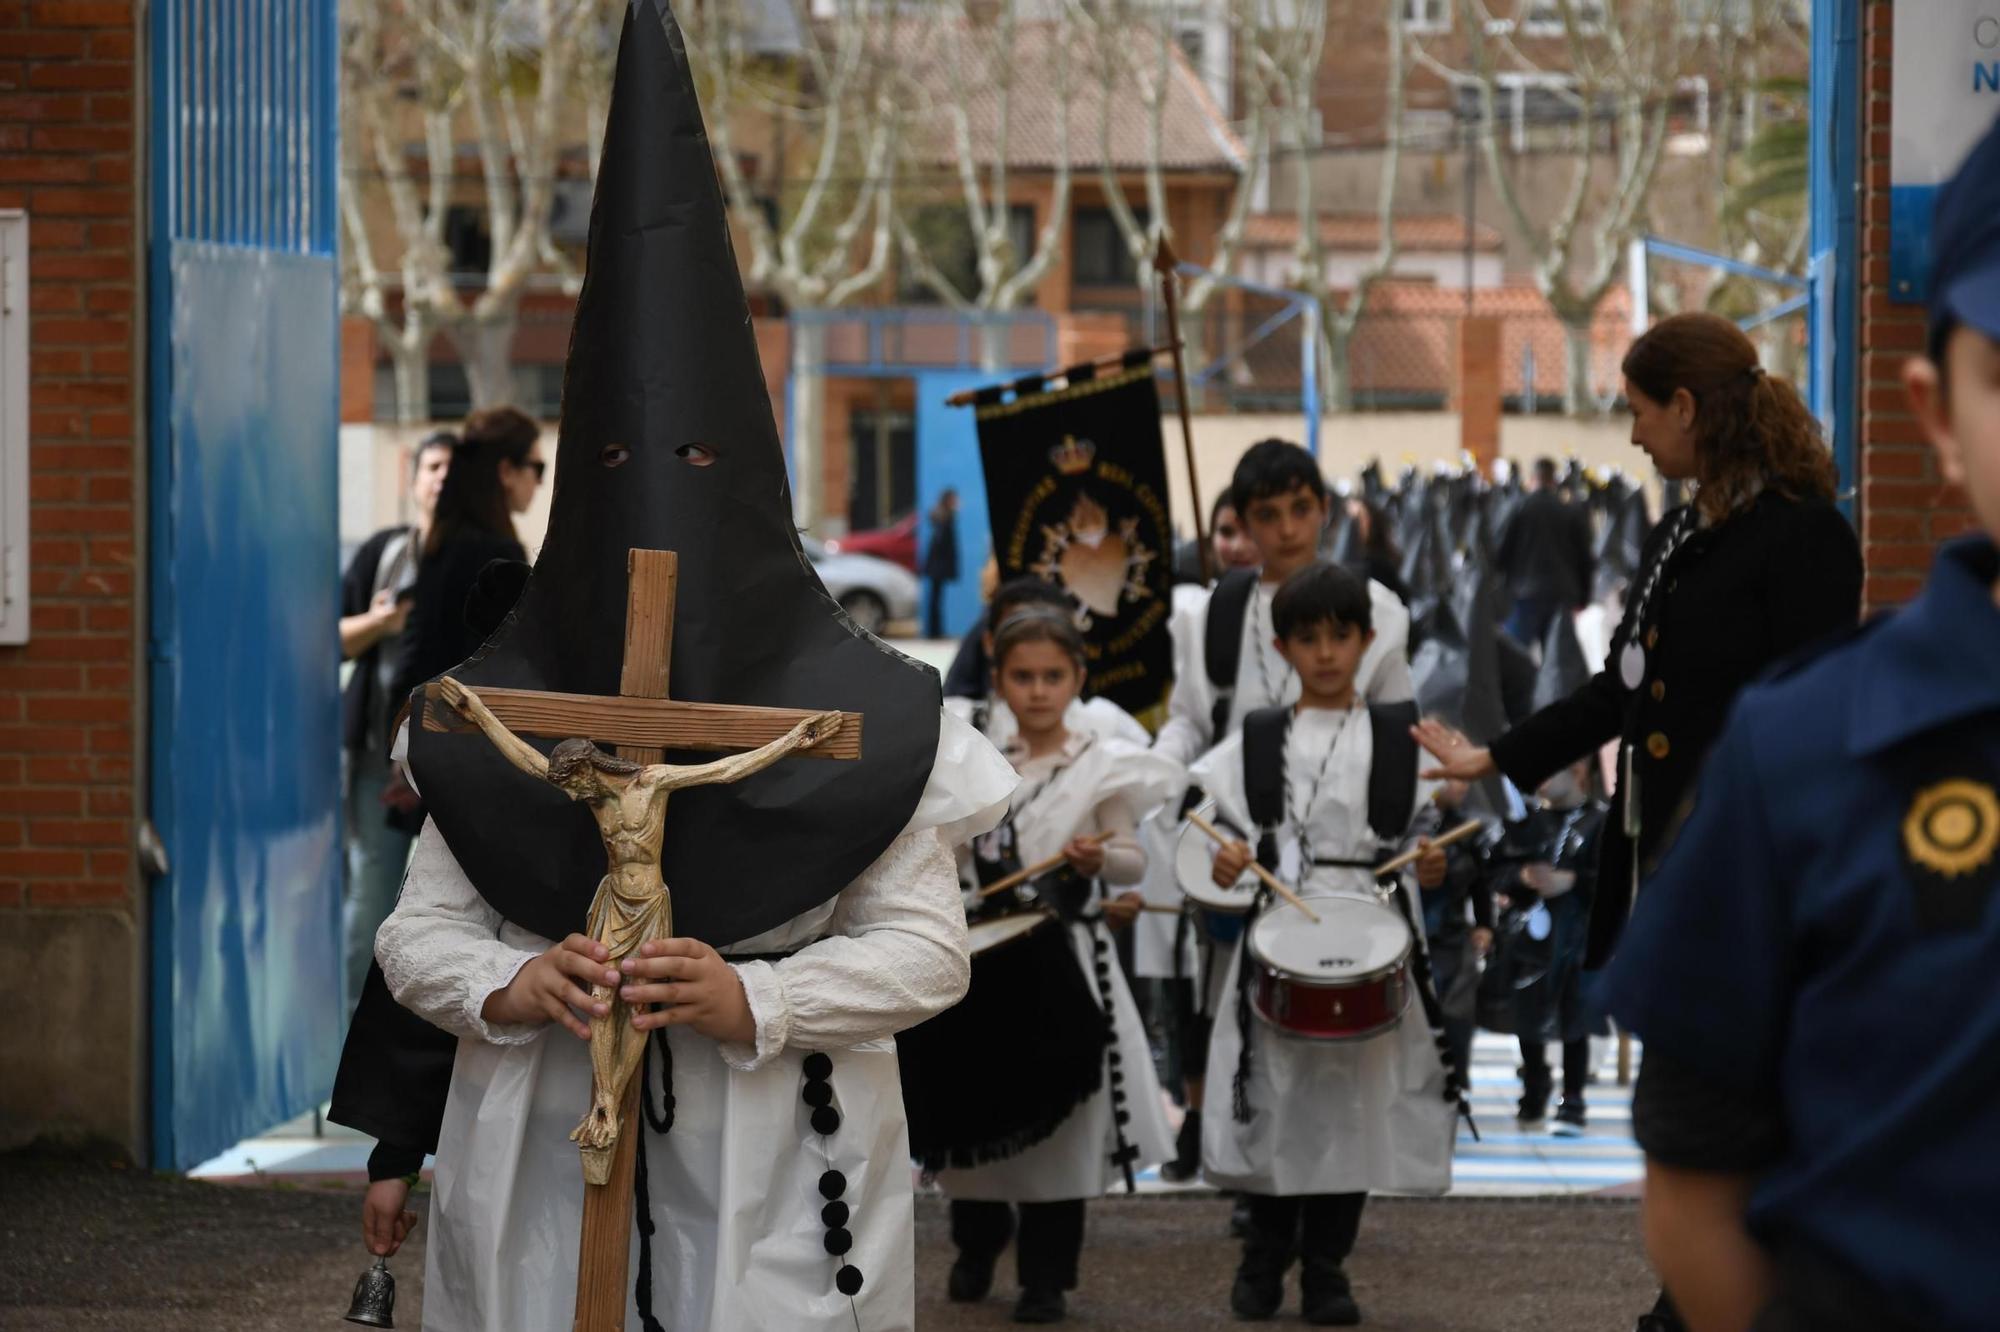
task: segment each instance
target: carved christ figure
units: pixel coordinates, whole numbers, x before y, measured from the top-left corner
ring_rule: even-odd
[[[648,940],[664,940],[672,934],[671,899],[659,867],[667,799],[673,791],[693,786],[730,783],[747,778],[784,757],[834,737],[842,727],[842,713],[829,711],[804,719],[786,735],[757,749],[697,766],[640,765],[604,752],[587,739],[562,740],[547,758],[505,726],[473,692],[449,676],[439,681],[443,700],[477,725],[508,760],[525,772],[553,783],[572,799],[589,804],[607,852],[608,871],[596,889],[586,931],[607,949],[612,970]],[[595,983],[590,997],[609,1006],[606,1015],[591,1019],[592,1098],[589,1109],[570,1136],[582,1150],[586,1181],[597,1185],[607,1182],[624,1091],[644,1055],[646,1033],[634,1028],[617,986]]]

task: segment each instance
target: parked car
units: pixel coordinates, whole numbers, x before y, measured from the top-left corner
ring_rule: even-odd
[[[886,527],[851,533],[844,537],[827,540],[826,545],[830,552],[872,555],[890,561],[913,573],[918,571],[918,514],[912,513]]]
[[[914,622],[920,594],[915,574],[887,560],[868,555],[830,549],[830,544],[803,537],[801,544],[828,592],[859,625],[871,633],[882,634],[893,621]]]

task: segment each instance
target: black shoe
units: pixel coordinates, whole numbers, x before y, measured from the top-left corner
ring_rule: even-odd
[[[1066,1320],[1066,1299],[1061,1290],[1039,1290],[1030,1288],[1023,1290],[1017,1302],[1012,1318],[1013,1322],[1023,1324],[1053,1324]]]
[[[1160,1168],[1161,1179],[1171,1183],[1186,1183],[1198,1177],[1201,1170],[1201,1111],[1193,1108],[1186,1113],[1177,1136],[1175,1157]]]
[[[997,1255],[981,1257],[961,1253],[952,1265],[948,1275],[947,1292],[949,1300],[956,1303],[975,1303],[984,1299],[990,1291],[993,1283]]]
[[[1556,1122],[1552,1130],[1555,1135],[1561,1137],[1573,1137],[1582,1135],[1586,1126],[1586,1105],[1581,1097],[1564,1096],[1555,1115]]]
[[[1306,1266],[1302,1271],[1302,1290],[1301,1309],[1304,1322],[1314,1326],[1357,1326],[1362,1321],[1360,1310],[1352,1295],[1350,1282],[1344,1271],[1337,1265],[1321,1266],[1316,1264]]]
[[[1524,1091],[1517,1105],[1517,1121],[1524,1126],[1540,1124],[1546,1119],[1548,1104],[1552,1089],[1552,1080],[1549,1070],[1523,1067],[1520,1071]]]
[[[1245,1274],[1240,1270],[1233,1283],[1230,1300],[1231,1310],[1237,1318],[1248,1321],[1265,1321],[1275,1316],[1283,1301],[1283,1282],[1281,1276],[1275,1278]]]

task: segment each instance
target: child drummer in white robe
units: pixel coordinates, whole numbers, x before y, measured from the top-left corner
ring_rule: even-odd
[[[1048,1136],[1017,1154],[982,1166],[938,1171],[937,1180],[951,1198],[952,1234],[959,1251],[947,1287],[954,1302],[977,1302],[989,1293],[998,1257],[1014,1232],[1021,1292],[1013,1318],[1022,1323],[1054,1323],[1066,1317],[1065,1291],[1076,1287],[1086,1201],[1172,1154],[1172,1137],[1144,1029],[1106,929],[1128,927],[1138,914],[1145,856],[1134,833],[1142,817],[1183,788],[1180,766],[1120,737],[1069,730],[1064,720],[1084,681],[1084,643],[1068,616],[1035,607],[1007,619],[994,634],[995,685],[1019,725],[1007,752],[1022,780],[1007,818],[989,838],[1012,840],[1008,858],[1026,867],[1062,854],[1068,864],[1034,881],[1020,899],[973,900],[973,912],[1051,905],[1067,920],[1077,961],[1113,1022],[1104,1082]],[[1094,900],[1093,880],[1117,895]],[[965,847],[965,859],[995,849]]]
[[[1177,590],[1170,627],[1174,648],[1175,682],[1155,749],[1187,766],[1239,731],[1244,717],[1258,708],[1289,705],[1300,697],[1297,673],[1272,643],[1271,608],[1277,589],[1296,572],[1317,563],[1333,500],[1314,455],[1295,443],[1271,438],[1246,450],[1233,471],[1228,498],[1256,555],[1220,577],[1211,588]],[[1199,1166],[1207,1054],[1220,981],[1236,946],[1235,924],[1196,911],[1158,961],[1148,947],[1149,968],[1194,978],[1176,987],[1178,1043],[1190,1109],[1181,1129],[1176,1158],[1161,1174],[1176,1183],[1194,1178]],[[1409,614],[1395,594],[1378,582],[1366,584],[1374,633],[1357,673],[1357,691],[1371,702],[1398,702],[1414,697],[1408,654]],[[1178,905],[1184,900],[1174,874],[1174,847],[1182,828],[1178,804],[1151,819],[1141,833],[1151,860],[1146,895],[1155,904]]]
[[[1270,1319],[1282,1304],[1284,1277],[1295,1255],[1302,1258],[1302,1310],[1309,1325],[1348,1326],[1361,1321],[1344,1267],[1369,1190],[1439,1194],[1448,1188],[1456,1104],[1445,1096],[1446,1068],[1415,999],[1400,1022],[1384,1033],[1352,1041],[1311,1040],[1283,1032],[1245,1011],[1238,948],[1225,984],[1212,1036],[1202,1148],[1206,1178],[1248,1197],[1251,1223],[1231,1295],[1232,1310],[1243,1319]],[[1284,818],[1276,833],[1278,864],[1269,867],[1308,902],[1344,895],[1378,903],[1374,878],[1363,866],[1380,861],[1381,838],[1371,826],[1369,805],[1376,733],[1367,708],[1355,695],[1356,672],[1372,638],[1368,589],[1345,569],[1320,564],[1293,576],[1278,592],[1271,607],[1278,648],[1299,676],[1301,691],[1284,740]],[[1192,767],[1190,774],[1237,827],[1252,828],[1241,732]],[[1220,886],[1235,884],[1255,857],[1249,845],[1237,841],[1217,849],[1213,875]],[[1412,767],[1411,811],[1422,807],[1432,793]],[[1280,904],[1269,912],[1274,923],[1297,913]]]
[[[894,1035],[958,1001],[966,983],[965,925],[950,848],[1000,818],[1017,779],[997,753],[963,722],[944,715],[932,774],[908,825],[871,867],[831,901],[723,954],[690,938],[643,944],[623,981],[636,1025],[663,1030],[671,1052],[671,1132],[640,1132],[656,1280],[644,1283],[666,1306],[643,1326],[757,1332],[780,1328],[887,1332],[914,1327],[912,1192]],[[602,950],[581,934],[552,942],[503,919],[477,892],[433,824],[420,833],[397,907],[376,936],[376,954],[396,1001],[460,1039],[437,1154],[426,1276],[425,1332],[504,1332],[570,1326],[583,1199],[578,1153],[568,1137],[591,1086],[587,987],[604,978]],[[801,1129],[801,1085],[828,1082],[839,1126],[828,1135]],[[852,1275],[829,1281],[829,1261]]]

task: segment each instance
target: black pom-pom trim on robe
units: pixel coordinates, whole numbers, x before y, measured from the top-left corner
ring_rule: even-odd
[[[824,1140],[838,1130],[842,1118],[832,1104],[833,1096],[830,1080],[833,1065],[830,1056],[822,1052],[813,1052],[802,1063],[804,1079],[800,1098],[811,1111],[810,1121],[814,1130]],[[852,1215],[848,1204],[842,1200],[847,1184],[845,1175],[830,1166],[831,1154],[823,1140],[822,1150],[827,1153],[829,1167],[819,1178],[818,1187],[822,1196],[828,1200],[820,1216],[828,1231],[823,1239],[823,1247],[829,1256],[842,1259],[853,1248],[853,1236],[847,1225]],[[864,1283],[863,1273],[852,1264],[843,1262],[834,1275],[835,1289],[850,1299],[859,1293]]]
[[[1110,1161],[1122,1171],[1129,1195],[1137,1192],[1134,1167],[1139,1155],[1137,1147],[1127,1140],[1125,1129],[1131,1120],[1121,1057],[1117,1048],[1114,1009],[1114,989],[1112,984],[1110,943],[1101,925],[1094,924],[1089,927],[1093,942],[1098,989],[1102,1010],[1110,1024],[1106,1034],[1108,1049],[1105,1057],[1108,1070],[1110,1104],[1113,1114],[1114,1149]]]
[[[1103,1087],[1111,1025],[1078,958],[1067,926],[1052,922],[973,957],[971,989],[961,1003],[896,1037],[913,1160],[926,1170],[969,1168],[1011,1157],[1050,1137],[1073,1112]]]

